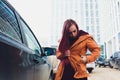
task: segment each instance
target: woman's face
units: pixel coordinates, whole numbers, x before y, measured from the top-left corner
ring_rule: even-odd
[[[72,38],[76,38],[78,33],[78,31],[75,25],[74,24],[70,26],[69,31],[69,36]]]

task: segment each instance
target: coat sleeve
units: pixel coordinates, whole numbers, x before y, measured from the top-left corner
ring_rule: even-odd
[[[57,48],[56,50],[56,55],[57,59],[58,59],[62,60],[64,56],[63,55]]]
[[[93,62],[99,57],[101,49],[100,48],[94,39],[92,37],[87,39],[87,43],[85,44],[87,44],[87,48],[90,50],[91,54],[86,57],[87,61],[87,63]]]

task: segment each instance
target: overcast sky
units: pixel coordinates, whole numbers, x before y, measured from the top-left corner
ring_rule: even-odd
[[[51,19],[51,0],[8,0],[13,6],[22,17],[27,23],[31,28],[35,34],[37,36],[38,40],[42,42],[42,45],[48,41],[49,41],[50,37],[49,39],[50,31],[49,32],[50,28],[51,24],[50,26],[51,21],[50,23]]]

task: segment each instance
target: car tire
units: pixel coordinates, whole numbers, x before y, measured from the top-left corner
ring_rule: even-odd
[[[92,73],[93,68],[87,68],[88,72],[91,73]]]
[[[114,67],[109,63],[109,67],[112,68]]]
[[[101,64],[99,64],[99,67],[101,67]]]
[[[102,65],[105,67],[106,67],[106,65]]]

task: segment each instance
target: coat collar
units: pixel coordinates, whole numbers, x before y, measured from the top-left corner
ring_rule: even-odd
[[[77,41],[75,41],[75,43],[69,48],[71,49],[78,45],[80,45],[78,44],[89,38],[92,38],[92,36],[88,34],[84,35],[83,35],[79,37]]]

